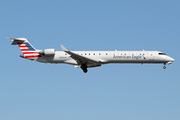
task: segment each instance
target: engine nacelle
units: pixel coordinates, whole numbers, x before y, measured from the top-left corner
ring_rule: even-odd
[[[39,54],[42,55],[47,56],[51,56],[55,55],[55,49],[45,49],[44,51],[40,51]]]

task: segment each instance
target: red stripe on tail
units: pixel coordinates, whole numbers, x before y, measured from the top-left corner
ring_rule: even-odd
[[[26,47],[27,49],[27,46],[18,46],[21,48],[25,48]]]
[[[21,51],[29,51],[29,49],[21,49]]]
[[[32,58],[43,57],[40,55],[33,55],[29,56],[25,56],[25,58]]]
[[[38,54],[38,52],[23,52],[23,54]]]

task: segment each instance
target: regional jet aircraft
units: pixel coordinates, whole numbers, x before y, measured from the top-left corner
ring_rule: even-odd
[[[170,64],[175,60],[164,53],[157,51],[116,51],[118,50],[112,51],[70,51],[66,49],[62,44],[61,46],[63,51],[55,51],[55,49],[51,49],[39,50],[35,49],[28,41],[26,38],[10,38],[12,41],[12,45],[18,45],[23,54],[19,56],[27,59],[34,61],[45,63],[64,63],[69,64],[82,69],[84,73],[87,73],[87,68],[100,66],[104,64],[113,63],[141,63],[139,64],[148,63],[160,63],[164,64],[163,68],[166,69],[166,64]]]

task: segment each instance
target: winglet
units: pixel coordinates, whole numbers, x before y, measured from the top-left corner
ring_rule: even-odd
[[[68,51],[62,44],[61,47],[63,50],[64,51]]]

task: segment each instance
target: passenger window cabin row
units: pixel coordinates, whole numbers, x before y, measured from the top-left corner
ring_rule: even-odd
[[[104,53],[91,53],[93,54],[89,53],[87,54],[88,53],[83,53],[85,54],[81,53],[82,54],[76,53],[79,55],[102,55]],[[108,53],[110,54],[106,53],[104,54],[107,55],[115,55],[113,54],[118,55],[127,55],[126,53],[122,54],[123,53],[118,54],[120,53]],[[142,53],[139,54],[135,53],[137,54],[132,54],[128,53],[128,55],[144,55],[148,55],[148,53],[144,54],[146,53],[140,54]],[[68,55],[66,52],[65,55]],[[160,53],[159,52],[159,54],[160,54]],[[164,54],[164,53],[163,52],[163,54]]]

